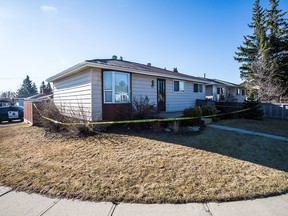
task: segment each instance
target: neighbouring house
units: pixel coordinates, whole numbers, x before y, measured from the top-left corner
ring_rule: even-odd
[[[112,59],[101,59],[87,60],[74,66],[45,80],[53,83],[54,101],[57,107],[64,113],[91,121],[112,120],[118,120],[126,118],[130,115],[132,111],[133,99],[148,96],[150,102],[155,104],[159,112],[171,112],[182,111],[186,108],[195,106],[196,99],[205,99],[205,85],[212,83],[209,80],[155,67],[148,63],[147,65],[123,60],[122,58],[112,57]]]
[[[243,102],[246,98],[246,91],[245,86],[240,84],[236,84],[229,82],[216,79],[206,79],[211,82],[209,83],[211,84],[206,85],[206,99],[217,101],[226,101]]]
[[[9,99],[4,98],[0,98],[0,107],[5,107],[9,106],[13,104],[13,101]]]

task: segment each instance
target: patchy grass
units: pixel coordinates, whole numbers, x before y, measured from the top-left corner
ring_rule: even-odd
[[[272,119],[266,118],[262,120],[237,119],[223,120],[216,123],[220,125],[234,127],[244,129],[251,130],[259,132],[267,133],[275,135],[283,136],[288,137],[288,120]]]
[[[262,137],[245,135],[211,128],[206,128],[199,136],[186,136],[167,134],[153,134],[145,132],[130,132],[126,134],[109,133],[81,139],[47,138],[43,129],[23,124],[0,126],[0,184],[12,186],[14,189],[37,192],[46,195],[97,201],[116,201],[150,203],[172,203],[218,201],[246,199],[284,193],[288,191],[288,143]]]

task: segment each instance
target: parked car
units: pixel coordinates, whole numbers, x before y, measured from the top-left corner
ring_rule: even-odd
[[[1,107],[0,110],[0,123],[2,123],[2,121],[7,121],[12,122],[14,120],[19,120],[23,121],[24,113],[24,108],[21,106],[11,106],[7,107]]]

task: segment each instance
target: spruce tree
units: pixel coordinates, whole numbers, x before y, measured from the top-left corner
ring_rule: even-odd
[[[244,36],[244,40],[243,45],[238,47],[239,52],[235,52],[236,56],[233,58],[240,63],[241,63],[240,70],[240,77],[248,82],[252,82],[255,78],[255,74],[253,68],[253,64],[255,60],[259,50],[259,47],[264,43],[266,38],[265,33],[265,11],[260,5],[260,0],[255,0],[254,6],[253,7],[253,11],[252,20],[251,24],[248,24],[249,28],[253,29],[253,34]]]
[[[248,119],[254,119],[258,120],[262,119],[263,114],[263,110],[261,109],[261,105],[259,101],[257,100],[255,96],[255,92],[253,91],[249,91],[248,94],[247,98],[244,102],[243,105],[243,109],[250,109],[244,112],[243,112],[241,116]]]
[[[43,93],[43,89],[46,88],[45,82],[43,81],[42,80],[40,87],[40,93]]]
[[[25,79],[24,79],[22,84],[20,88],[18,89],[16,95],[17,93],[17,97],[28,97],[33,95],[37,93],[38,93],[37,88],[34,82],[31,81],[29,76],[27,75]]]
[[[288,24],[287,19],[285,16],[287,12],[283,12],[283,10],[279,10],[279,0],[270,0],[270,10],[267,10],[267,14],[266,16],[267,22],[268,36],[269,56],[271,63],[271,69],[274,71],[273,78],[274,85],[280,85],[284,94],[288,95]]]
[[[48,82],[46,86],[47,89],[52,89],[50,82]]]

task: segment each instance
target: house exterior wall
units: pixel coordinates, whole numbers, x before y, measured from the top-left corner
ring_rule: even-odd
[[[198,99],[204,100],[205,98],[205,86],[203,83],[203,92],[201,93],[195,93],[194,90],[194,84],[193,82],[185,81],[185,91],[183,92],[174,92],[174,80],[172,79],[166,79],[166,111],[169,112],[182,111],[186,108],[196,107],[195,106],[197,98]]]
[[[215,85],[209,85],[207,86],[206,87],[206,98],[212,99],[216,101],[219,101],[221,96],[220,94],[217,94],[217,88],[223,88],[223,93],[225,94],[223,95],[228,94],[232,96],[236,99],[237,102],[242,102],[244,101],[246,97],[246,92],[245,95],[242,95],[242,89],[244,88],[238,87],[231,87],[227,86]],[[239,88],[240,89],[240,93],[241,94],[237,95],[237,89]]]
[[[103,120],[103,102],[102,69],[90,68],[68,77],[58,80],[53,83],[54,87],[54,102],[63,114],[70,116],[75,116],[91,121],[99,121]],[[203,93],[194,93],[194,83],[189,81],[185,81],[185,92],[174,92],[174,79],[166,79],[166,112],[182,111],[186,108],[195,107],[196,99],[205,99],[205,86],[203,83]],[[133,102],[133,98],[138,98],[148,96],[150,103],[154,103],[157,107],[157,78],[164,79],[161,77],[137,74],[131,73],[131,88],[132,92],[131,97],[131,102]],[[152,79],[154,84],[152,86]],[[110,106],[114,106],[112,103]]]
[[[102,120],[102,80],[102,73],[101,69],[93,68],[92,71],[92,84],[91,88],[92,98],[92,121],[97,121]]]
[[[134,97],[138,99],[142,96],[143,97],[148,96],[150,103],[154,103],[157,107],[157,78],[161,79],[165,79],[166,83],[166,112],[182,111],[186,108],[195,107],[196,99],[205,99],[205,87],[203,83],[203,93],[194,93],[194,86],[193,82],[185,81],[185,92],[174,92],[174,79],[166,79],[161,77],[157,77],[137,74],[132,74],[132,101]],[[152,79],[154,81],[154,85],[152,88]]]
[[[92,89],[92,69],[87,69],[81,72],[62,79],[58,80],[53,83],[54,87],[54,100],[55,104],[59,109],[62,113],[68,116],[77,116],[78,118],[85,119],[91,122],[92,118],[92,99],[91,95]]]
[[[139,99],[141,96],[143,97],[147,96],[149,98],[149,102],[155,104],[156,107],[157,105],[157,78],[152,76],[143,75],[137,74],[132,74],[132,101],[133,103],[133,98]],[[152,79],[154,83],[154,86],[152,86]]]

